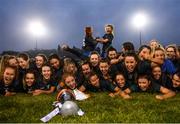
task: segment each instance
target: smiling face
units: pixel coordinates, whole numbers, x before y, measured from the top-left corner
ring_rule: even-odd
[[[4,72],[3,75],[3,80],[6,86],[7,85],[11,85],[15,77],[15,69],[8,67],[7,67]]]
[[[150,58],[150,50],[147,48],[143,48],[139,53],[139,58],[142,60],[146,60]]]
[[[100,62],[99,66],[100,70],[103,75],[107,75],[109,70],[109,66],[107,62]]]
[[[53,57],[50,61],[51,66],[55,69],[59,69],[60,65],[60,61],[58,59],[54,58]]]
[[[135,61],[135,57],[131,56],[126,56],[124,61],[126,69],[129,71],[127,72],[133,72],[134,71],[137,64],[136,59]]]
[[[12,59],[8,59],[10,60],[8,61],[10,66],[17,67],[18,67],[18,62],[16,58],[10,58]]]
[[[88,77],[91,71],[91,69],[89,65],[90,64],[85,64],[81,66],[83,74],[85,77]]]
[[[157,80],[159,80],[162,74],[161,68],[158,66],[156,68],[155,66],[152,70],[153,77]]]
[[[27,73],[25,77],[25,81],[27,85],[28,86],[32,86],[33,85],[35,81],[35,77],[33,73]]]
[[[99,62],[100,60],[98,55],[96,54],[92,54],[90,57],[90,62],[94,68],[95,67],[99,64]]]
[[[51,73],[51,68],[48,66],[43,66],[42,68],[42,72],[43,78],[47,80],[50,79],[51,75],[52,71]]]
[[[125,86],[125,79],[123,75],[122,74],[118,74],[117,76],[116,74],[116,83],[117,83],[120,88],[121,86],[121,88]]]
[[[29,60],[27,60],[27,61],[22,58],[18,58],[18,62],[20,67],[23,69],[27,69],[29,65]]]
[[[76,87],[76,82],[74,77],[72,76],[67,76],[64,81],[65,81],[65,84],[71,89],[75,89]]]
[[[112,27],[107,25],[106,27],[105,25],[105,31],[108,35],[109,34],[113,32],[113,28]]]
[[[175,87],[180,87],[180,77],[176,74],[174,74],[172,79],[173,85],[173,87],[177,88]]]
[[[158,42],[154,41],[153,40],[150,44],[150,46],[153,50],[154,49],[158,47]]]
[[[154,54],[154,58],[156,58],[160,60],[164,61],[165,57],[165,54],[163,50],[155,50]]]
[[[100,85],[99,79],[97,75],[92,75],[89,80],[90,80],[90,82],[93,86],[97,87],[101,86]]]
[[[109,51],[108,54],[108,58],[111,59],[116,59],[117,55],[117,53],[114,49],[114,51]]]
[[[148,79],[144,78],[139,78],[138,80],[138,84],[139,88],[143,91],[145,91],[149,88],[150,84],[150,80],[149,82]]]
[[[41,68],[45,61],[43,57],[41,56],[36,56],[35,59],[35,61],[37,68]]]
[[[77,72],[77,68],[75,64],[73,63],[68,63],[70,64],[66,65],[66,70],[65,68],[66,72],[67,73],[75,74]]]
[[[168,58],[171,59],[175,59],[176,57],[176,53],[174,48],[172,47],[170,47],[166,49],[166,53]]]

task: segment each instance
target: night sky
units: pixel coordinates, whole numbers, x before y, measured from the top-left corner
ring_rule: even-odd
[[[131,25],[131,19],[134,14],[141,11],[147,14],[150,19],[149,24],[142,29],[142,39],[144,44],[154,38],[160,41],[164,46],[171,43],[175,43],[180,46],[180,0],[0,0],[0,52],[7,50],[11,50],[22,51],[36,48],[35,47],[35,41],[37,40],[39,49],[48,49],[57,48],[58,44],[63,44],[65,43],[71,46],[81,47],[84,35],[84,26],[92,26],[94,30],[93,37],[102,37],[104,34],[104,24],[113,24],[115,28],[114,32],[115,36],[113,44],[119,51],[122,43],[126,41],[132,41],[138,48],[139,42],[139,31]],[[27,29],[29,22],[34,20],[41,20],[45,27],[47,31],[46,35],[40,37],[36,37],[29,33]]]

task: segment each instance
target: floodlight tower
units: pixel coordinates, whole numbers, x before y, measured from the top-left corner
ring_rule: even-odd
[[[38,43],[37,38],[41,36],[45,35],[46,31],[44,26],[42,22],[38,21],[33,21],[29,23],[29,30],[32,35],[35,36],[35,42],[36,42],[35,47],[36,51],[38,48]]]
[[[148,20],[146,15],[143,13],[138,13],[135,15],[134,16],[132,20],[132,22],[133,26],[139,30],[139,43],[141,47],[142,44],[142,32],[141,34],[142,28],[144,28],[147,24]]]

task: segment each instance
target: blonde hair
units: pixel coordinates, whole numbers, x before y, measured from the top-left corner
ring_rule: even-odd
[[[153,59],[154,55],[155,49],[159,48],[164,52],[165,56],[166,59],[166,53],[164,48],[160,43],[158,40],[154,39],[152,39],[149,44],[149,45],[151,48],[151,56]],[[152,48],[150,44],[153,42],[156,42],[157,43],[157,47],[156,48]]]
[[[75,63],[72,61],[65,63],[64,64],[63,72],[65,73],[69,73],[74,75],[77,71],[77,67]],[[74,66],[74,70],[70,72],[69,67],[70,69],[70,65]]]
[[[9,60],[12,59],[16,59],[16,57],[11,55],[3,55],[0,61],[0,77],[2,77],[4,71],[7,66],[12,66],[9,64]],[[18,70],[18,67],[17,68]]]

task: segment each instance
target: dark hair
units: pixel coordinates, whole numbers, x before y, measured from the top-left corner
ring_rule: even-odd
[[[110,65],[110,61],[106,58],[102,59],[101,59],[99,63],[108,63],[108,65]]]
[[[36,57],[38,56],[42,57],[45,63],[47,62],[47,58],[45,54],[37,54]]]
[[[8,59],[10,60],[11,59],[17,59],[16,56],[11,55],[11,57],[10,55]]]
[[[91,56],[95,54],[96,56],[97,54],[98,58],[102,57],[100,55],[97,51],[92,51],[89,56],[88,59],[89,62],[91,57]]]
[[[178,69],[177,69],[175,73],[174,72],[173,76],[176,74],[179,78],[180,76],[180,68]]]
[[[94,54],[98,55],[99,56],[100,56],[98,52],[96,51],[92,51],[89,56],[90,56]]]
[[[117,75],[121,75],[125,78],[125,75],[121,72],[117,71],[119,72],[116,72],[114,77],[113,80],[116,81],[116,79]],[[126,80],[127,79],[125,79],[125,80]]]
[[[42,72],[42,68],[45,66],[48,66],[49,67],[51,72],[53,73],[53,71],[49,63],[47,63],[47,62],[43,64],[41,70]],[[52,73],[52,75],[53,75],[53,74]]]
[[[110,27],[113,31],[114,29],[114,28],[112,24],[108,24],[104,27]]]
[[[113,47],[112,46],[108,48],[107,53],[109,53],[111,51],[116,51],[117,53],[117,50]]]
[[[127,51],[135,51],[133,43],[129,42],[124,42],[123,45],[124,50]]]
[[[145,48],[147,48],[150,52],[151,54],[151,50],[150,46],[146,45],[142,45],[139,49],[138,54]]]
[[[29,55],[26,53],[19,53],[17,57],[20,58],[21,58],[26,61],[30,60],[29,59]]]
[[[25,73],[25,75],[29,73],[34,74],[35,78],[36,76],[37,78],[36,71],[32,69],[28,69]]]
[[[96,75],[98,78],[98,74],[94,72],[91,72],[89,76],[89,82],[91,78],[91,77]]]
[[[140,79],[140,78],[147,79],[149,82],[150,80],[150,76],[146,74],[140,74],[137,76],[137,80]],[[138,82],[139,81],[137,81],[137,82]]]
[[[84,60],[80,62],[80,66],[82,67],[83,65],[88,64],[90,67],[90,64],[88,60]]]
[[[24,78],[23,76],[23,80],[25,80],[26,76],[28,73],[33,74],[35,79],[35,81],[36,81],[38,77],[37,78],[37,74],[36,71],[32,69],[28,69],[25,73]],[[23,82],[25,85],[25,81]]]
[[[85,35],[88,36],[92,36],[92,27],[88,26],[89,27],[85,27]]]
[[[48,58],[49,62],[51,59],[55,59],[54,58],[59,60],[60,61],[61,60],[59,56],[58,55],[53,53],[54,54],[50,54]]]
[[[60,65],[58,66],[62,67],[64,65],[63,61],[57,54],[54,53],[50,54],[48,58],[48,60],[49,64],[52,59],[57,59],[58,60]]]
[[[137,55],[135,54],[137,53],[130,51],[132,52],[127,52],[124,54],[124,58],[128,57],[129,56],[134,57],[137,62],[139,61],[137,60],[139,60]]]
[[[152,69],[152,70],[157,67],[159,67],[161,70],[161,66],[157,64],[158,65],[153,66]]]

